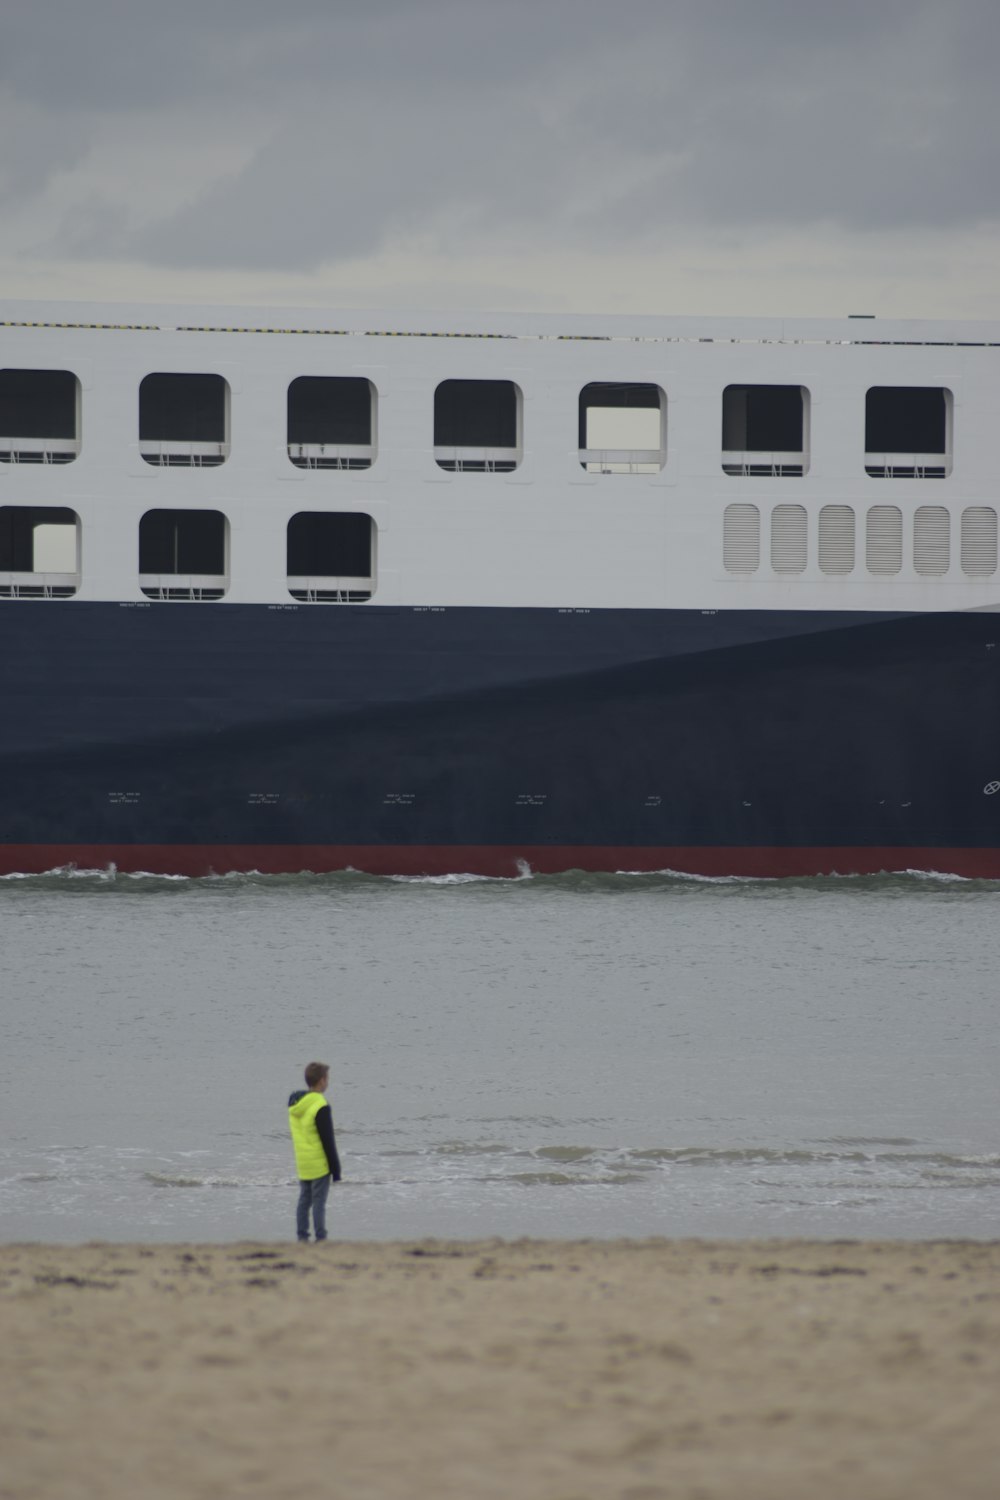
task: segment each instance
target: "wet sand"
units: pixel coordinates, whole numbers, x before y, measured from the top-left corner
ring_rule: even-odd
[[[0,1496],[5,1500],[189,1500],[322,1494],[361,1500],[666,1500],[835,1500],[994,1500],[1000,1492],[1000,1243],[719,1243],[662,1241],[181,1246],[0,1246]]]

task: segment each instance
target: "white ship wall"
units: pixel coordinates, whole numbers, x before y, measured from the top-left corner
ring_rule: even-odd
[[[80,599],[147,603],[138,585],[138,519],[151,508],[219,509],[230,523],[229,588],[218,609],[230,603],[293,604],[286,584],[286,527],[297,511],[366,511],[377,523],[377,588],[372,603],[299,607],[448,606],[935,611],[996,608],[999,578],[968,578],[960,562],[960,517],[966,506],[999,507],[1000,324],[684,319],[395,316],[377,314],[5,303],[0,308],[0,367],[73,370],[83,386],[79,457],[61,466],[0,463],[0,505],[71,507],[82,520]],[[138,390],[144,375],[159,371],[220,374],[231,390],[230,456],[217,468],[154,468],[139,455]],[[298,470],[286,455],[287,385],[301,375],[363,375],[377,388],[377,459],[369,471]],[[512,473],[448,473],[433,455],[433,396],[439,381],[454,379],[510,379],[523,393],[523,459]],[[875,479],[864,473],[865,393],[873,385],[946,387],[953,395],[952,467],[945,479]],[[721,392],[729,384],[802,385],[810,392],[808,472],[797,478],[728,476],[721,467]],[[578,392],[592,381],[659,384],[667,399],[667,463],[655,474],[592,474],[581,469],[577,447]],[[752,576],[733,576],[723,568],[723,515],[732,503],[753,503],[761,513],[761,566]],[[801,574],[776,577],[770,566],[768,520],[777,504],[800,504],[808,514],[807,566]],[[896,505],[903,515],[902,571],[894,577],[872,577],[865,567],[865,516],[871,505]],[[817,566],[818,516],[829,504],[850,505],[856,518],[855,566],[848,576],[827,576]],[[913,567],[913,516],[921,505],[946,506],[951,528],[950,568],[943,577],[919,577]],[[213,328],[380,330],[373,333],[180,331]],[[44,323],[119,325],[100,327],[23,326]]]

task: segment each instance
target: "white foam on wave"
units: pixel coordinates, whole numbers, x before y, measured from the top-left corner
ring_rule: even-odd
[[[669,868],[664,868],[648,871],[626,870],[616,870],[612,872],[615,877],[623,877],[635,879],[664,878],[679,881],[708,884],[755,884],[772,883],[780,877],[737,875],[708,875]]]
[[[535,882],[542,884],[571,880],[643,882],[657,880],[699,885],[728,887],[759,886],[771,888],[831,881],[846,885],[868,883],[874,880],[907,880],[927,885],[985,885],[998,883],[983,877],[968,877],[951,872],[911,868],[874,873],[834,872],[818,875],[771,876],[732,874],[711,875],[670,867],[649,870],[621,869],[600,871],[576,869],[544,873],[533,869],[528,861],[516,861],[517,874],[500,876],[459,870],[436,874],[376,874],[349,866],[341,870],[320,872],[308,869],[270,873],[259,869],[218,871],[196,876],[152,870],[121,871],[114,862],[102,867],[81,867],[71,863],[41,871],[15,871],[0,875],[0,883],[51,880],[86,882],[107,886],[128,883],[162,882],[174,885],[211,886],[249,882],[278,885],[297,880],[324,881],[347,877],[368,882],[449,887],[469,885],[509,885]]]

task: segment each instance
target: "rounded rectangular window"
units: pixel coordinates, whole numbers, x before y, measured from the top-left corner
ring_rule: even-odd
[[[372,597],[376,586],[376,554],[377,528],[371,515],[355,512],[299,512],[290,519],[287,530],[287,587],[293,598],[306,603],[350,604],[364,602]]]
[[[79,590],[81,579],[81,528],[79,516],[71,509],[54,506],[0,506],[0,598],[31,599],[57,599],[71,597]]]
[[[723,391],[722,414],[722,468],[728,475],[747,477],[797,477],[807,473],[809,462],[809,390],[797,385],[729,385]]]
[[[771,515],[771,564],[773,572],[781,574],[797,574],[803,572],[807,563],[807,513],[803,506],[794,503],[775,506]]]
[[[914,516],[914,569],[920,576],[942,576],[948,572],[950,564],[950,513],[944,506],[921,506],[916,509]]]
[[[161,467],[214,467],[222,464],[229,455],[230,395],[228,384],[221,375],[168,372],[157,372],[146,375],[139,387],[139,445],[141,456],[150,465]]]
[[[19,369],[0,369],[0,463],[65,464],[75,459],[80,451],[81,405],[81,384],[74,373],[62,370]]]
[[[992,507],[974,506],[963,509],[961,520],[961,567],[968,577],[989,577],[996,573],[998,560],[998,523],[996,510]]]
[[[289,384],[287,396],[287,450],[290,461],[298,467],[309,469],[360,470],[370,468],[376,455],[376,432],[377,400],[375,388],[369,379],[358,377],[300,376]]]
[[[760,561],[760,514],[757,506],[750,504],[733,504],[726,507],[724,514],[723,560],[725,571],[736,574],[748,574],[757,571]]]
[[[944,479],[951,471],[953,397],[951,391],[941,387],[871,387],[866,394],[865,423],[865,471],[871,478]]]
[[[878,576],[890,576],[901,572],[903,551],[902,528],[902,512],[897,506],[887,505],[871,506],[867,513],[866,538],[866,566],[869,573]]]
[[[579,394],[578,437],[580,465],[586,472],[604,474],[646,474],[661,471],[666,461],[666,398],[662,389],[654,384],[615,382],[593,382],[584,387]]]
[[[479,473],[504,473],[517,469],[522,457],[522,392],[513,382],[506,380],[476,380],[448,379],[439,384],[434,392],[434,457],[440,468],[450,472]]]
[[[229,526],[226,517],[217,510],[156,509],[147,512],[139,522],[139,584],[146,597],[161,602],[205,602],[222,598],[229,586]]]
[[[855,563],[855,513],[851,506],[835,504],[822,507],[819,514],[818,533],[818,559],[820,571],[828,575],[847,575],[854,571]]]

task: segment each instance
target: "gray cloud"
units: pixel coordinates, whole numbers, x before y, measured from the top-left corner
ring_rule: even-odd
[[[1000,42],[1000,9],[993,0],[884,0],[880,5],[769,0],[623,0],[615,7],[592,0],[507,0],[503,5],[464,0],[371,0],[367,3],[175,0],[169,9],[105,0],[82,6],[58,0],[38,16],[26,7],[4,26],[0,82],[41,121],[31,171],[13,176],[8,198],[80,159],[81,144],[132,128],[154,112],[199,118],[206,137],[237,141],[250,120],[260,123],[260,142],[244,161],[196,189],[167,183],[156,211],[130,212],[130,181],[106,182],[86,213],[68,212],[49,244],[52,253],[128,258],[168,266],[299,270],[366,255],[393,241],[428,243],[439,250],[487,245],[592,248],[661,243],[707,226],[721,232],[828,223],[856,230],[969,225],[1000,218],[1000,109],[992,70]]]
[[[87,150],[86,142],[76,134],[68,134],[58,119],[41,108],[14,100],[0,86],[0,139],[7,144],[0,151],[0,203],[23,201],[37,192],[41,184],[57,171],[70,171],[79,164]]]

